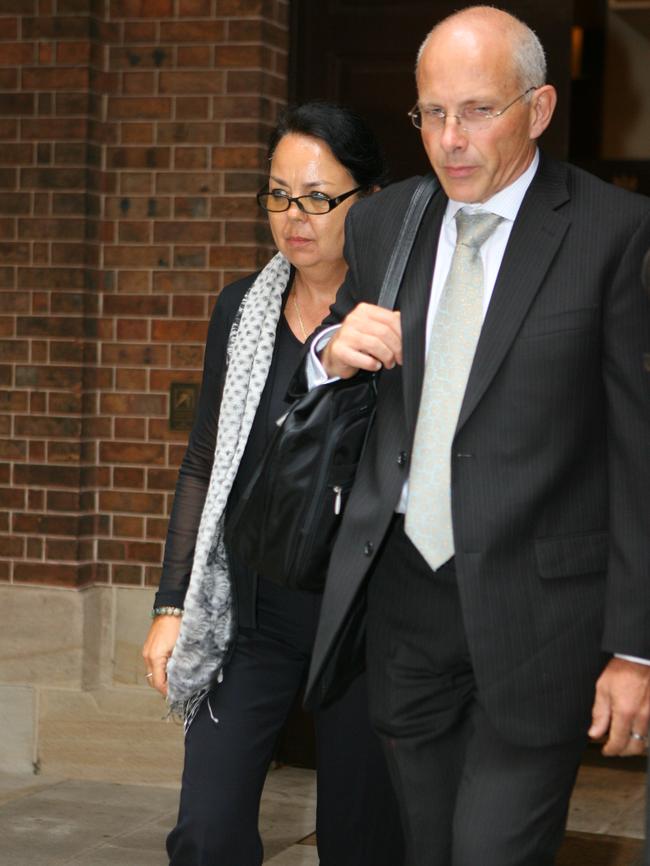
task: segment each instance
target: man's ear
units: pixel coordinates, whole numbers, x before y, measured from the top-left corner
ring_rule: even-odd
[[[547,84],[537,89],[532,96],[530,108],[530,136],[531,140],[539,138],[551,121],[557,102],[557,92],[553,86]]]

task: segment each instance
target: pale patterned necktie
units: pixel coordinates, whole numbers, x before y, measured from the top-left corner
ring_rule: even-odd
[[[405,532],[434,571],[452,557],[454,552],[451,506],[451,447],[483,320],[484,277],[480,249],[503,218],[491,213],[468,213],[460,209],[456,214],[457,240],[449,272],[441,296],[431,332],[415,434],[408,486]]]

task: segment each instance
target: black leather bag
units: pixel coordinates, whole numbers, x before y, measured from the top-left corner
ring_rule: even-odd
[[[319,592],[323,590],[330,554],[373,418],[376,399],[376,374],[361,372],[351,378],[322,385],[297,398],[278,424],[259,466],[226,524],[225,543],[243,563],[265,577],[290,588]],[[377,304],[392,309],[422,215],[437,183],[432,176],[426,176],[416,188],[389,263]]]

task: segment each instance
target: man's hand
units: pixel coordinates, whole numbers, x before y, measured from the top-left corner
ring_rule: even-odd
[[[166,669],[168,660],[172,653],[179,634],[181,623],[181,617],[173,616],[158,616],[153,621],[144,645],[142,653],[148,673],[153,675],[148,678],[151,685],[159,691],[163,696],[167,696],[167,676]]]
[[[595,699],[592,712],[592,724],[588,734],[593,739],[599,739],[608,735],[601,753],[608,756],[627,756],[643,754],[647,748],[648,740],[632,736],[632,731],[647,739],[650,714],[650,666],[618,658],[612,658],[597,681]]]
[[[320,360],[329,377],[350,378],[360,370],[376,371],[383,367],[390,369],[402,362],[402,346],[400,316],[400,312],[365,303],[361,303],[347,315],[339,329],[324,349]]]

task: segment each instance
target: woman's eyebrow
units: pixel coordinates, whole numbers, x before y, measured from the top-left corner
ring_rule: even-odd
[[[318,180],[310,182],[303,185],[307,188],[315,188],[321,186],[333,185],[332,182],[327,181],[323,180]],[[287,181],[283,179],[273,175],[269,175],[269,179],[280,185],[288,187],[290,185]]]

